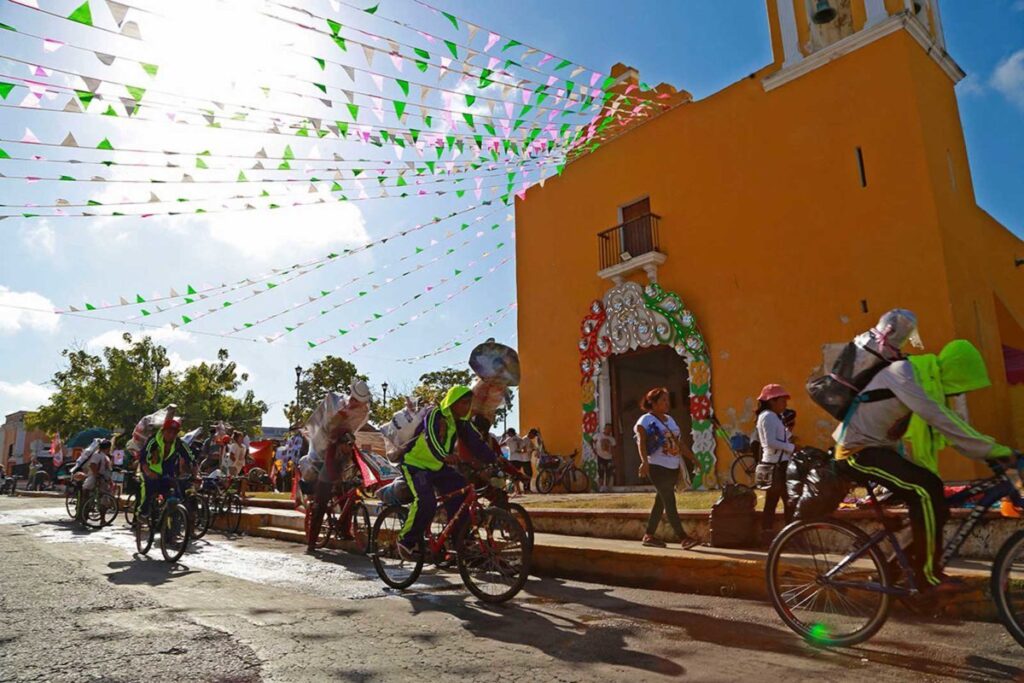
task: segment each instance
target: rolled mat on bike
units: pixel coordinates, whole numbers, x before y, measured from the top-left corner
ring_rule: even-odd
[[[412,492],[408,485],[404,479],[396,479],[396,480],[376,491],[376,496],[380,501],[386,505],[408,505],[412,503],[414,499]]]

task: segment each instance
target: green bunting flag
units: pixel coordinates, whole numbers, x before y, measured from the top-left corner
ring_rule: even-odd
[[[156,77],[159,68],[158,65],[143,63],[140,62],[140,65],[145,72],[151,77]]]
[[[91,11],[88,0],[87,0],[70,14],[66,19],[89,26],[93,26]]]
[[[16,85],[12,83],[0,82],[0,98],[6,100],[8,96],[15,86]]]

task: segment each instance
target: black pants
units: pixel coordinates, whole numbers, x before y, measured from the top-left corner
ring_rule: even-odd
[[[527,479],[524,483],[525,491],[530,493],[531,487],[531,482],[533,474],[532,462],[528,460],[526,461],[512,461],[512,464],[520,469],[527,478]]]
[[[322,481],[317,480],[314,485],[314,499],[312,503],[311,512],[312,517],[306,546],[310,549],[314,548],[320,532],[324,518],[334,496],[336,486],[336,482]]]
[[[671,469],[651,464],[649,468],[650,478],[656,489],[657,494],[651,511],[647,526],[646,533],[653,536],[656,532],[663,513],[667,516],[670,525],[680,540],[686,537],[678,514],[675,496],[675,485],[679,476],[679,469]]]
[[[781,461],[775,465],[771,487],[767,489],[762,517],[762,530],[771,530],[774,524],[776,509],[781,498],[783,505],[785,520],[787,524],[792,520],[793,513],[786,492],[786,470],[788,466],[788,461]]]
[[[597,459],[598,471],[598,484],[604,486],[610,486],[613,484],[614,468],[614,461],[611,459],[606,459],[598,457]]]
[[[846,473],[861,485],[880,484],[892,492],[894,498],[906,504],[908,508],[914,539],[910,552],[914,570],[923,581],[934,585],[938,583],[938,560],[941,553],[944,526],[949,517],[949,509],[945,499],[944,485],[941,479],[930,471],[912,463],[899,455],[896,451],[883,448],[867,448],[846,459]]]

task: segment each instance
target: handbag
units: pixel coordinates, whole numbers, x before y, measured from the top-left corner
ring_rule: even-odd
[[[778,463],[761,463],[756,466],[754,486],[758,489],[770,489],[773,484],[775,471]]]

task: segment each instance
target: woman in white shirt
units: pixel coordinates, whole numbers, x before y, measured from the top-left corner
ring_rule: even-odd
[[[790,395],[780,384],[769,384],[763,388],[758,398],[757,421],[757,436],[762,448],[760,464],[775,464],[771,486],[767,489],[764,508],[762,515],[762,536],[766,539],[771,536],[774,524],[776,508],[781,497],[783,503],[786,522],[791,521],[792,513],[786,494],[786,469],[795,447],[790,433],[782,421],[782,414],[786,410]]]
[[[667,388],[662,387],[649,390],[640,405],[647,412],[641,416],[634,427],[641,463],[639,470],[640,477],[649,477],[656,489],[656,497],[649,518],[642,544],[651,547],[665,547],[665,543],[655,537],[663,511],[684,550],[692,547],[698,543],[684,532],[678,513],[675,496],[675,486],[678,479],[682,453],[686,446],[681,439],[681,431],[674,419],[666,413],[670,406],[670,397]]]

